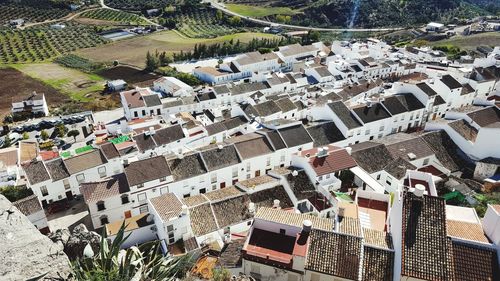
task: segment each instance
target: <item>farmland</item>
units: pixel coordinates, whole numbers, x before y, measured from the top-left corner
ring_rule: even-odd
[[[184,36],[192,38],[213,38],[238,32],[244,31],[243,28],[235,28],[227,25],[216,19],[215,10],[206,8],[199,8],[195,9],[188,9],[184,11],[175,13],[172,17],[177,23],[176,29]]]
[[[479,46],[500,46],[500,33],[496,32],[491,32],[489,33],[484,33],[476,34],[468,36],[455,36],[449,39],[434,42],[430,42],[431,45],[436,46],[448,45],[452,46],[456,46],[462,49],[469,50],[475,50]]]
[[[69,98],[54,88],[41,82],[41,81],[34,79],[23,73],[13,68],[7,67],[3,68],[0,68],[0,123],[3,119],[10,112],[12,97],[22,95],[27,95],[35,91],[40,94],[43,93],[49,105],[55,107],[66,102]]]
[[[73,54],[69,54],[57,58],[53,61],[63,66],[80,70],[88,73],[97,71],[104,67],[104,65],[100,63],[95,63],[87,59],[83,58],[80,57]]]
[[[274,15],[293,15],[297,13],[297,12],[293,10],[288,7],[279,7],[257,6],[253,6],[241,4],[225,4],[226,8],[229,10],[239,14],[243,16],[258,18]]]
[[[98,46],[107,42],[107,41],[98,35],[92,27],[83,25],[68,23],[65,29],[60,30],[52,29],[48,26],[43,25],[22,30],[16,29],[8,29],[0,30],[0,63],[23,63],[40,62],[78,49]]]
[[[42,22],[47,20],[61,18],[69,14],[70,10],[66,8],[54,6],[52,2],[45,0],[24,0],[22,1],[3,1],[0,4],[0,24],[4,24],[9,22],[10,20],[19,19],[23,19],[28,22]]]
[[[209,39],[201,38],[187,38],[175,31],[158,32],[153,34],[115,42],[98,47],[79,50],[76,54],[94,61],[103,62],[108,62],[116,60],[122,63],[126,63],[142,67],[144,64],[146,54],[148,51],[153,52],[157,50],[160,52],[165,51],[169,53],[192,50],[195,44],[203,43],[210,44],[233,40],[239,40],[242,42],[248,42],[254,38],[278,38],[274,35],[259,33],[253,33],[249,32],[243,33],[238,33]],[[120,49],[120,52],[115,51]]]
[[[105,4],[110,7],[118,9],[136,11],[140,11],[148,9],[161,8],[166,6],[177,2],[174,0],[105,0]]]
[[[82,18],[87,18],[115,22],[120,24],[133,25],[147,25],[148,23],[141,17],[135,14],[126,12],[107,9],[98,9],[96,10],[92,10],[84,12],[79,16]]]
[[[74,107],[68,110],[75,110],[80,111],[88,109],[95,110],[100,110],[113,108],[117,106],[119,99],[115,96],[102,94],[104,88],[105,80],[97,74],[85,73],[78,70],[64,67],[54,63],[38,63],[34,64],[14,65],[13,67],[30,77],[41,82],[47,86],[56,90],[64,96],[66,103],[61,106],[65,111],[69,107]]]

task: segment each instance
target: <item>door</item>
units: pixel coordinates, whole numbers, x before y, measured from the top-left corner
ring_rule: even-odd
[[[73,201],[73,195],[71,191],[72,190],[66,192],[66,198],[71,201],[72,199]]]
[[[131,211],[129,210],[124,212],[125,218],[130,218],[131,216]]]
[[[43,200],[41,201],[42,205],[42,206],[44,209],[47,208],[48,205],[47,200]]]
[[[258,171],[255,171],[255,177],[256,177],[260,176],[260,170],[256,170]]]
[[[220,187],[221,189],[226,187],[226,183],[225,182],[221,182],[220,185]]]
[[[438,114],[434,113],[432,119],[433,120],[435,120],[437,115]]]

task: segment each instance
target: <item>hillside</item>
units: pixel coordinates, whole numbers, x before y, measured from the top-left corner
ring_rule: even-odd
[[[469,18],[482,15],[495,14],[500,10],[500,1],[492,0],[294,0],[262,1],[232,0],[225,3],[238,3],[290,7],[301,12],[292,16],[291,22],[298,25],[326,27],[362,27],[367,28],[397,26],[407,26],[426,23],[430,21],[452,22],[456,19]]]

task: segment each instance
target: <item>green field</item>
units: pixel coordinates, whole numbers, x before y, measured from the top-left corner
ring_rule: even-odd
[[[274,15],[293,15],[297,13],[297,12],[288,7],[275,7],[259,6],[255,6],[239,4],[225,4],[226,8],[231,11],[247,17],[259,18]]]
[[[12,65],[13,67],[27,75],[42,82],[47,85],[69,96],[72,100],[80,102],[89,102],[93,100],[92,96],[100,93],[104,88],[105,80],[101,77],[95,74],[84,73],[84,72],[74,69],[64,67],[54,63],[40,63],[38,64],[34,64]]]
[[[140,67],[144,67],[145,58],[148,51],[153,52],[157,51],[161,52],[165,51],[169,53],[184,51],[184,52],[192,50],[196,44],[204,43],[209,44],[219,43],[232,40],[239,40],[243,43],[248,42],[255,38],[277,38],[277,36],[271,34],[247,32],[221,36],[214,38],[188,38],[176,31],[169,31],[159,32],[148,35],[115,42],[98,47],[85,49],[77,51],[76,54],[85,58],[98,62],[109,62],[116,60],[122,63],[126,63]],[[120,49],[120,52],[115,51]]]

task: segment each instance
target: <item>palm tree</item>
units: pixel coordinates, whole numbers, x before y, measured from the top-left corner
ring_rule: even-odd
[[[78,260],[73,263],[73,270],[76,280],[93,280],[106,281],[131,280],[135,281],[150,280],[164,280],[169,281],[174,280],[185,272],[183,267],[186,266],[185,259],[191,259],[187,256],[179,258],[164,257],[160,249],[161,246],[159,241],[152,241],[125,249],[121,249],[122,244],[127,240],[130,235],[124,236],[125,226],[123,223],[120,229],[112,243],[110,245],[104,230],[101,241],[99,253],[95,255],[90,245],[87,245],[84,251],[84,257]]]

